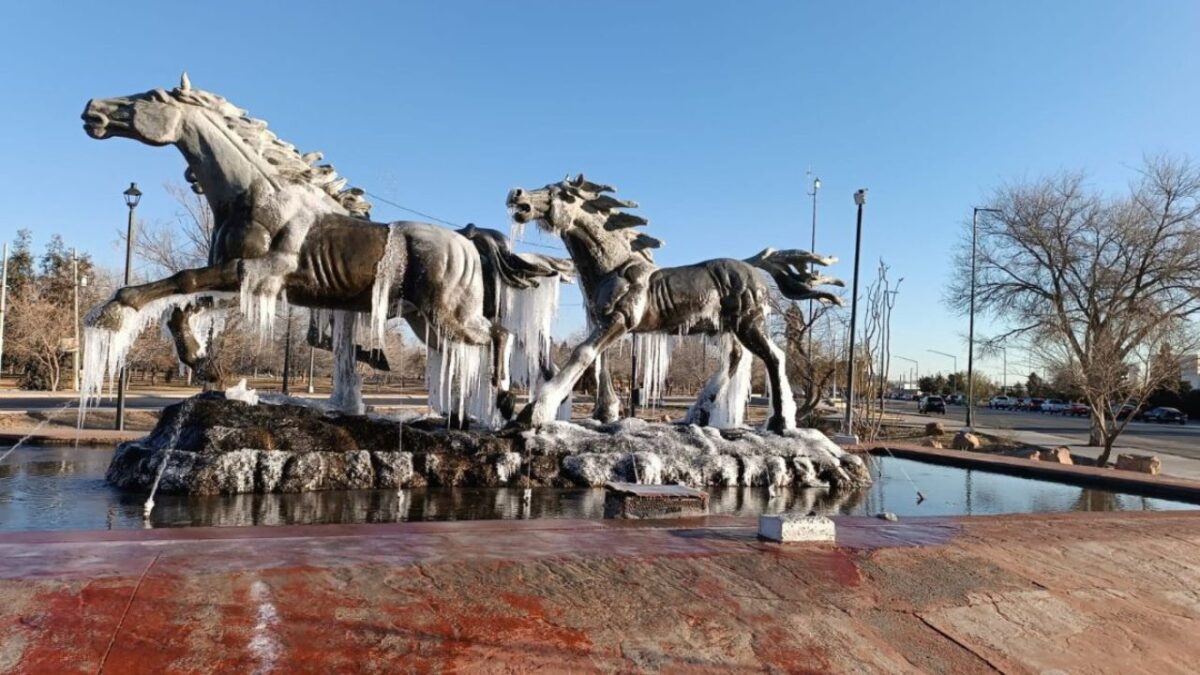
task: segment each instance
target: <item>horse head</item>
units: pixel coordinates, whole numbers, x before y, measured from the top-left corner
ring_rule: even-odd
[[[639,206],[635,201],[614,198],[615,187],[592,182],[580,174],[572,180],[569,176],[562,181],[534,190],[515,188],[510,191],[506,203],[515,222],[519,224],[536,222],[542,231],[570,239],[580,230],[586,231],[589,245],[605,248],[609,254],[621,252],[631,255],[636,253],[650,262],[649,249],[661,246],[662,241],[631,229],[647,224],[646,218],[620,210]]]
[[[82,115],[84,130],[94,139],[105,139],[113,137],[130,138],[154,146],[161,146],[178,142],[181,136],[184,113],[183,105],[175,94],[159,88],[141,93],[102,99],[93,99],[88,102]],[[189,89],[190,85],[184,73],[179,89]]]

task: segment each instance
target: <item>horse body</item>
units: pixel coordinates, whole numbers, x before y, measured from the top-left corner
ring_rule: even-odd
[[[402,222],[388,226],[368,221],[369,206],[360,190],[348,189],[330,165],[315,165],[320,153],[301,154],[266,130],[266,124],[252,118],[217,95],[191,88],[185,75],[179,87],[169,92],[159,89],[130,96],[90,101],[83,114],[85,130],[94,138],[127,137],[155,146],[175,145],[188,163],[187,178],[209,201],[215,220],[209,264],[162,280],[122,289],[89,316],[90,330],[129,331],[125,323],[145,323],[140,311],[181,295],[191,299],[240,293],[244,315],[263,334],[271,329],[276,299],[284,295],[291,304],[334,311],[335,397],[344,407],[361,410],[361,399],[354,385],[355,323],[351,312],[404,316],[421,339],[437,337],[437,348],[492,346],[491,355],[504,354],[505,331],[484,315],[485,284],[496,281],[485,277],[481,254],[497,258],[490,266],[519,270],[514,274],[528,284],[561,273],[562,267],[538,263],[484,239],[476,227],[464,234],[422,223]],[[195,368],[204,352],[194,336],[175,334],[182,361]],[[172,330],[187,332],[191,323],[179,310],[170,323]],[[492,385],[497,388],[505,379],[502,362],[492,363]],[[125,355],[108,354],[110,372]],[[101,381],[95,379],[85,397],[95,395]],[[379,316],[370,323],[382,327],[387,316]]]
[[[740,425],[741,415],[719,408],[745,404],[749,372],[742,352],[744,348],[765,361],[771,387],[772,411],[767,427],[776,432],[795,428],[795,406],[785,372],[783,352],[771,341],[766,324],[768,289],[758,270],[768,271],[787,298],[838,302],[835,295],[812,288],[817,284],[841,282],[808,272],[808,264],[829,265],[833,260],[806,252],[766,250],[747,260],[717,259],[683,267],[657,268],[649,251],[662,242],[632,229],[648,221],[620,210],[637,204],[610,196],[614,188],[589,182],[581,176],[537,190],[513,189],[507,201],[517,223],[537,222],[542,228],[561,237],[570,253],[585,293],[591,333],[573,352],[567,363],[522,412],[519,421],[534,425],[543,424],[586,368],[627,333],[649,333],[722,335],[727,341],[727,363],[715,373],[688,414],[688,421],[701,424]],[[602,373],[599,398],[602,403],[612,397],[610,384]]]

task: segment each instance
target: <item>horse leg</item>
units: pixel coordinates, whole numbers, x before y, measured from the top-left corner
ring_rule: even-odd
[[[491,326],[491,382],[496,391],[496,407],[505,421],[511,420],[515,410],[515,399],[511,392],[511,377],[509,363],[511,356],[513,336],[495,320]]]
[[[517,424],[539,426],[552,421],[559,405],[570,393],[579,378],[591,363],[604,351],[627,332],[625,321],[620,315],[615,315],[607,319],[608,323],[599,326],[581,343],[576,346],[567,362],[559,372],[547,382],[543,383],[535,399],[523,409],[517,419]]]
[[[597,388],[595,405],[592,418],[604,423],[609,423],[617,421],[620,415],[620,403],[612,383],[611,372],[607,359],[602,356],[596,361],[597,373]]]
[[[741,360],[747,357],[741,345],[736,339],[729,339],[725,356],[687,412],[684,423],[708,427],[714,420],[718,400],[725,395],[741,364]],[[732,418],[731,411],[725,411],[721,418]],[[725,419],[717,421],[723,424]]]
[[[168,327],[174,342],[178,358],[182,363],[190,368],[194,374],[208,386],[217,383],[220,377],[211,357],[212,336],[205,336],[206,344],[202,344],[193,331],[190,322],[191,318],[213,310],[213,303],[211,299],[204,299],[183,307],[178,307],[173,310],[168,320]]]
[[[765,319],[760,316],[755,320],[747,322],[737,331],[736,336],[749,351],[764,361],[771,386],[772,413],[767,422],[767,430],[779,433],[795,429],[796,423],[796,406],[786,374],[784,353],[776,346],[767,333]]]
[[[240,289],[239,272],[240,260],[235,259],[222,264],[181,271],[161,280],[119,289],[111,300],[106,303],[91,322],[94,326],[111,330],[119,330],[122,322],[122,309],[140,310],[150,302],[171,296],[210,292],[235,292]]]

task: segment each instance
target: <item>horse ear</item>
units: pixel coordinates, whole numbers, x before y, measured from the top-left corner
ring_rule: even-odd
[[[190,79],[189,78],[186,71],[182,71],[179,88],[182,91],[187,91],[191,89]]]

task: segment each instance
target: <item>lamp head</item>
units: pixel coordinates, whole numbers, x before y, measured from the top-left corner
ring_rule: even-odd
[[[126,190],[123,193],[127,206],[132,209],[137,206],[143,193],[137,188],[136,183],[131,182],[130,187]]]
[[[856,205],[860,206],[865,205],[867,189],[858,189],[854,194],[854,201]]]

